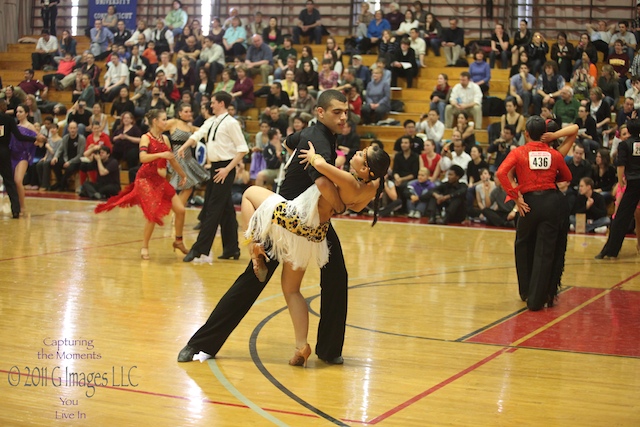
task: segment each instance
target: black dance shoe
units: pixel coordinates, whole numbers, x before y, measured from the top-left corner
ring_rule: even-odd
[[[198,351],[188,345],[186,345],[179,353],[177,360],[179,362],[189,362],[193,361],[193,357]]]
[[[193,249],[191,250],[190,250],[188,254],[183,258],[183,262],[192,262],[192,261],[200,256],[200,254],[197,254]]]
[[[240,251],[239,249],[235,252],[230,254],[226,253],[221,254],[217,259],[226,260],[233,258],[234,260],[238,260],[240,256]]]
[[[324,359],[320,358],[322,361],[330,365],[340,365],[344,364],[344,360],[342,356],[336,356],[338,357],[328,359]]]

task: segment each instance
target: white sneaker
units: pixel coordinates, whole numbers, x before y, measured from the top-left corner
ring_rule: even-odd
[[[570,225],[570,231],[575,231],[575,225],[571,224]]]
[[[416,219],[420,219],[421,217],[421,215],[419,211],[415,211],[414,214],[414,218]]]
[[[598,234],[606,234],[607,230],[607,226],[601,226],[594,229],[594,232]]]

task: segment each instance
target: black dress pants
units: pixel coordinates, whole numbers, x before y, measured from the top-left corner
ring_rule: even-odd
[[[553,283],[554,260],[557,255],[557,243],[563,218],[568,215],[567,203],[562,193],[556,189],[526,193],[523,198],[532,210],[518,220],[515,245],[515,258],[520,295],[523,300],[527,299],[527,307],[533,311],[540,310],[548,301],[551,294],[555,295],[554,289],[558,283]]]
[[[326,236],[330,251],[329,261],[321,270],[321,305],[316,348],[316,353],[320,359],[327,360],[341,356],[344,340],[347,310],[347,287],[348,277],[340,241],[334,229],[331,225]],[[253,305],[279,265],[278,261],[274,260],[267,263],[268,271],[267,280],[261,284],[254,273],[251,262],[219,302],[204,325],[189,340],[188,345],[194,348],[215,356],[229,336]]]
[[[13,170],[11,164],[11,152],[7,145],[0,147],[0,175],[3,179],[3,183],[10,200],[12,213],[16,217],[20,212],[20,207],[18,194],[14,178]]]
[[[208,255],[214,242],[215,235],[219,225],[221,229],[224,254],[234,254],[239,250],[238,243],[238,227],[235,211],[231,197],[231,191],[233,183],[235,179],[235,169],[228,174],[223,183],[215,183],[212,178],[207,182],[207,187],[205,191],[205,199],[204,204],[205,214],[202,219],[202,226],[198,236],[197,240],[191,249],[198,255]],[[215,169],[226,167],[231,161],[212,162],[212,175],[215,175]]]
[[[634,217],[635,210],[640,200],[640,179],[636,179],[627,181],[627,186],[619,205],[616,215],[611,224],[609,236],[606,243],[601,252],[604,256],[617,257],[619,253],[629,226]]]

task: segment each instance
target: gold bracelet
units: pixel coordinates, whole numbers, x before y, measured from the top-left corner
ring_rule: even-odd
[[[312,166],[315,166],[315,161],[316,161],[318,157],[322,158],[322,156],[318,154],[315,154],[311,159],[310,163],[311,163]]]

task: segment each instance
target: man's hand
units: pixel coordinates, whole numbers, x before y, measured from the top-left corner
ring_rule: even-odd
[[[224,181],[229,173],[229,169],[228,171],[226,167],[224,168],[220,168],[215,170],[216,173],[214,177],[213,176],[213,181],[216,183],[224,183]]]

